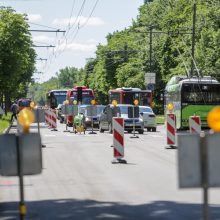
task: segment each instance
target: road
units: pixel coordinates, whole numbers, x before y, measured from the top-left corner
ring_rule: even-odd
[[[65,126],[61,124],[58,125],[58,131],[51,131],[42,124],[40,129],[43,143],[46,147],[42,148],[43,154],[43,170],[42,174],[34,176],[26,176],[24,180],[25,184],[25,199],[27,207],[27,215],[26,219],[54,220],[59,219],[74,219],[85,220],[102,219],[139,220],[193,220],[202,219],[202,189],[178,189],[177,161],[177,149],[166,149],[166,135],[164,126],[158,126],[158,132],[146,132],[137,139],[130,138],[131,134],[125,134],[125,158],[128,164],[112,164],[113,156],[112,140],[113,138],[111,134],[107,133],[102,134],[97,131],[97,134],[76,134],[64,132]],[[14,177],[0,177],[0,220],[18,219],[18,203],[19,199],[18,182],[18,178]],[[209,196],[211,219],[220,219],[220,189],[209,189]],[[30,131],[37,131],[34,125]]]

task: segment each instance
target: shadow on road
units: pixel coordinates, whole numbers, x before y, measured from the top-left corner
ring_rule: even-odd
[[[128,220],[194,220],[198,220],[202,219],[201,212],[201,205],[197,204],[192,204],[176,203],[168,201],[156,201],[152,203],[146,204],[134,205],[130,205],[121,203],[111,202],[102,202],[90,200],[81,200],[64,199],[60,200],[53,200],[26,202],[28,212],[25,219],[38,220],[56,220],[60,219],[77,220],[111,219]],[[18,203],[12,202],[7,203],[0,203],[0,219],[3,220],[19,219],[18,212]],[[210,206],[211,218],[213,220],[220,220],[220,206]]]

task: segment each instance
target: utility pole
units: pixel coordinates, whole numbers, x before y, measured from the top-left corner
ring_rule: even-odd
[[[128,47],[127,42],[124,46],[124,62],[127,62],[128,60]]]
[[[192,57],[191,68],[191,72],[190,76],[191,78],[194,74],[194,61],[195,45],[195,37],[196,21],[196,0],[194,0],[193,11],[193,20],[192,35]]]
[[[153,28],[151,25],[150,30],[150,40],[149,45],[150,43],[149,47],[150,45],[150,51],[148,52],[150,53],[149,57],[150,55],[149,60],[149,71],[152,72],[152,32]]]

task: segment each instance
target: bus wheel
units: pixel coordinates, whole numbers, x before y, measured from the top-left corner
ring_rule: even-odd
[[[156,132],[156,128],[152,128],[152,132]]]
[[[150,132],[151,130],[151,128],[147,128],[147,131]]]

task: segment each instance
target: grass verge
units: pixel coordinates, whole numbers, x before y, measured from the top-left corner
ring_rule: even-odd
[[[164,124],[165,120],[165,119],[164,115],[157,115],[156,118],[156,123],[159,124]]]
[[[0,120],[0,134],[2,134],[6,128],[8,128],[10,123],[11,113],[7,113],[7,116],[5,115],[4,114]]]

